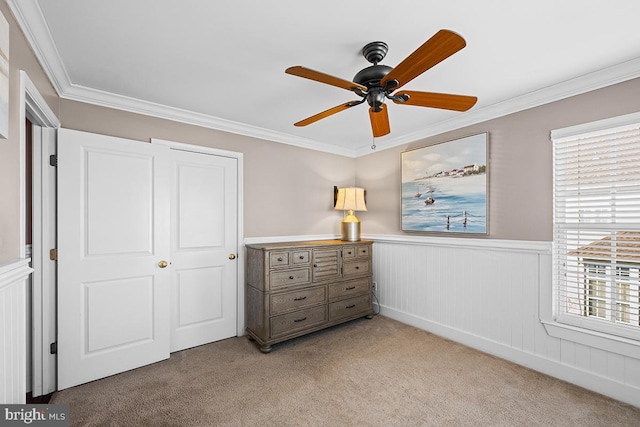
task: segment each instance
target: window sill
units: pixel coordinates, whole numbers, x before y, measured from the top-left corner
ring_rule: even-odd
[[[553,337],[573,342],[611,352],[636,359],[640,359],[640,342],[633,340],[590,330],[553,321],[543,321],[542,322],[548,334]]]

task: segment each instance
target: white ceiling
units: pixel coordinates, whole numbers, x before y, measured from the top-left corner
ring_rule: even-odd
[[[441,1],[411,0],[324,0],[311,3],[296,0],[228,1],[186,0],[6,0],[61,97],[104,105],[300,146],[351,156],[367,155],[373,142],[366,103],[301,128],[292,126],[297,121],[358,97],[349,91],[283,73],[288,66],[301,65],[350,81],[359,70],[370,65],[359,52],[369,41],[384,40],[390,47],[383,64],[395,66],[440,29],[450,29],[465,38],[468,46],[409,83],[403,89],[474,95],[479,99],[475,107],[464,113],[392,104],[388,106],[392,133],[375,141],[380,150],[640,76],[640,0],[539,0],[526,2],[503,0],[457,0]]]

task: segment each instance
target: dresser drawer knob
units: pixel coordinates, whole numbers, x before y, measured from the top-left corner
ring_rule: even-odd
[[[350,305],[349,305],[344,308],[349,309],[356,307],[356,304],[352,304]]]
[[[296,323],[304,321],[308,318],[306,317],[304,317],[300,319],[295,319],[294,322]]]
[[[345,290],[352,290],[356,288],[356,286],[353,286],[345,288]]]
[[[283,260],[283,258],[282,257],[278,257],[277,260],[277,261],[282,262]]]
[[[299,255],[299,259],[301,260],[304,260],[305,258],[305,257],[301,255],[300,257]]]
[[[303,297],[294,298],[294,301],[301,301],[307,299],[307,296],[303,296]]]
[[[355,269],[358,270],[359,268],[359,266],[356,266]]]
[[[289,276],[289,279],[292,280],[294,279],[294,276]]]

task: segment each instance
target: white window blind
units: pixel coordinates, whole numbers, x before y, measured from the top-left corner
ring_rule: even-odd
[[[554,190],[554,248],[553,253],[554,315],[556,321],[609,334],[640,340],[640,113],[560,130],[552,131]]]

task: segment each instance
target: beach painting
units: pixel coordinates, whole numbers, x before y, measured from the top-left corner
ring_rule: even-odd
[[[488,167],[487,163],[488,133],[482,133],[404,152],[401,155],[401,210],[403,231],[456,233],[463,234],[488,234],[487,222],[488,204],[487,190],[488,186]]]
[[[4,17],[0,12],[0,138],[8,139],[9,113],[9,25]]]

